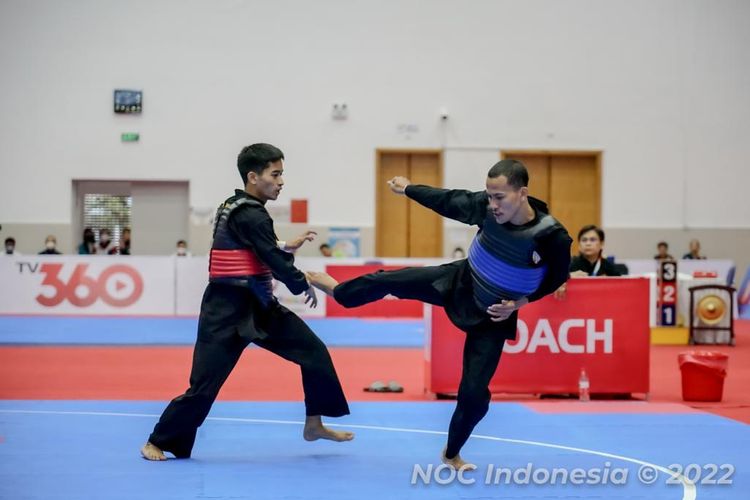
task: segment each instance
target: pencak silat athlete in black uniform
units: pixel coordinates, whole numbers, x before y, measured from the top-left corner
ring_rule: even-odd
[[[552,292],[568,279],[571,239],[564,227],[549,214],[546,204],[528,195],[528,173],[523,164],[514,160],[501,160],[489,170],[485,191],[448,190],[412,184],[405,177],[395,177],[388,183],[395,193],[403,194],[442,215],[480,228],[470,247],[468,258],[439,266],[406,268],[401,270],[368,274],[340,284],[326,273],[308,273],[309,282],[334,297],[344,307],[355,307],[380,299],[389,294],[405,299],[414,299],[444,307],[450,320],[466,334],[463,357],[463,371],[458,393],[457,405],[450,424],[447,444],[441,460],[455,468],[475,466],[462,460],[459,453],[476,425],[488,411],[490,399],[489,383],[497,368],[505,340],[516,337],[517,309]]]
[[[306,294],[306,303],[313,307],[317,305],[316,295],[303,273],[294,266],[294,258],[290,251],[313,239],[315,233],[309,231],[290,243],[277,242],[272,220],[265,208],[266,201],[277,199],[283,185],[283,153],[277,148],[268,144],[254,144],[243,149],[238,158],[238,168],[246,188],[238,191],[220,206],[217,212],[209,268],[209,282],[202,301],[189,388],[186,393],[171,400],[140,453],[148,460],[165,460],[164,452],[170,452],[178,458],[190,457],[198,428],[204,421],[221,387],[237,362],[243,350],[252,342],[300,366],[305,397],[306,415],[303,437],[307,440],[325,439],[348,442],[354,433],[327,429],[322,423],[321,416],[337,417],[349,414],[349,408],[326,346],[298,316],[278,303],[272,292],[272,277],[282,281],[293,294]]]

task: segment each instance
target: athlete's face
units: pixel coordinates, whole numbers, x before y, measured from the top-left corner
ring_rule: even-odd
[[[523,203],[527,199],[528,193],[528,187],[523,187],[516,189],[508,184],[507,177],[503,175],[493,178],[487,178],[486,185],[486,191],[489,201],[489,208],[497,222],[501,224],[511,221],[519,212]]]
[[[277,199],[282,189],[284,183],[283,178],[283,159],[269,164],[259,175],[251,171],[248,176],[248,182],[253,188],[253,194],[263,201],[273,200]]]

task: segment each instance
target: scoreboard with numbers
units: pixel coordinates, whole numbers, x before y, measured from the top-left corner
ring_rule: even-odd
[[[659,321],[661,326],[676,326],[677,285],[677,262],[666,260],[659,263],[658,286]]]

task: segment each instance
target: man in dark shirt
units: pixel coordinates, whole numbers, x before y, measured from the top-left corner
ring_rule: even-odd
[[[96,254],[96,241],[94,232],[92,228],[88,227],[83,230],[83,239],[82,243],[78,246],[77,253],[83,255]]]
[[[654,257],[655,260],[662,261],[666,260],[669,261],[673,261],[674,257],[667,252],[669,247],[667,242],[662,241],[657,244],[657,249],[658,253]]]
[[[39,255],[61,255],[61,252],[58,251],[56,247],[57,242],[56,241],[56,237],[53,235],[48,235],[45,241],[45,249],[39,252]]]
[[[578,233],[579,254],[572,259],[569,268],[571,277],[604,276],[621,276],[623,273],[620,268],[607,259],[603,257],[605,234],[603,230],[595,225],[585,225]],[[555,292],[555,297],[559,299],[564,299],[567,294],[567,283],[563,283]]]
[[[131,229],[127,227],[122,230],[120,239],[120,243],[117,248],[117,255],[131,255]]]
[[[689,243],[689,252],[683,255],[681,259],[693,260],[697,260],[706,259],[706,257],[701,254],[701,250],[700,241],[697,239],[692,239]]]
[[[475,466],[464,461],[458,454],[476,425],[488,411],[490,399],[489,383],[497,368],[505,340],[516,338],[517,309],[554,291],[568,279],[571,239],[563,226],[549,215],[546,204],[528,196],[528,173],[522,163],[514,160],[501,160],[489,170],[485,191],[448,190],[412,184],[405,177],[396,177],[388,182],[393,192],[406,196],[446,217],[480,228],[469,250],[468,258],[440,266],[406,269],[368,274],[340,284],[326,273],[307,273],[311,283],[330,295],[346,307],[354,307],[382,298],[387,294],[406,299],[415,299],[443,307],[451,321],[466,333],[463,357],[463,373],[458,392],[457,405],[450,424],[447,445],[442,455],[443,462],[457,469]]]
[[[220,206],[217,212],[209,266],[209,283],[203,296],[189,388],[186,393],[171,401],[140,452],[147,460],[165,460],[165,450],[180,458],[190,457],[198,428],[204,421],[220,389],[245,348],[252,342],[300,366],[305,397],[306,417],[303,433],[304,440],[328,439],[335,441],[350,441],[354,433],[329,429],[322,424],[321,415],[336,417],[348,414],[349,409],[327,348],[300,318],[278,303],[272,292],[272,277],[282,281],[293,294],[306,294],[305,302],[315,308],[317,300],[313,287],[308,283],[304,274],[294,266],[294,258],[291,252],[313,238],[315,233],[309,231],[289,243],[279,242],[274,231],[273,222],[265,207],[266,200],[276,200],[283,186],[283,152],[268,144],[254,144],[243,149],[238,158],[238,167],[246,189],[237,191]]]
[[[622,273],[616,268],[614,264],[607,259],[603,257],[605,234],[603,230],[595,225],[586,225],[578,232],[579,255],[572,259],[570,267],[571,276],[620,276]]]
[[[16,240],[12,237],[7,237],[4,242],[5,248],[5,254],[8,255],[18,254],[19,253],[15,252]]]

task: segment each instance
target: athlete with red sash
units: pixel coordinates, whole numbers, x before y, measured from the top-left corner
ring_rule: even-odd
[[[317,300],[314,289],[300,270],[295,267],[292,251],[314,238],[315,233],[308,231],[295,240],[287,243],[277,241],[271,217],[265,208],[266,201],[277,199],[283,186],[283,152],[270,144],[254,144],[243,149],[238,158],[238,169],[245,185],[245,190],[238,190],[220,206],[217,212],[209,268],[209,283],[203,296],[189,388],[186,393],[171,401],[140,452],[147,460],[166,460],[164,452],[169,452],[178,458],[190,458],[198,429],[204,421],[221,387],[237,362],[243,350],[252,342],[300,366],[305,397],[306,415],[303,436],[305,440],[329,439],[335,441],[353,440],[353,432],[333,431],[322,424],[321,416],[337,417],[349,414],[349,408],[326,346],[298,316],[278,303],[272,292],[272,277],[282,282],[295,294],[305,294],[307,304],[316,308]]]

